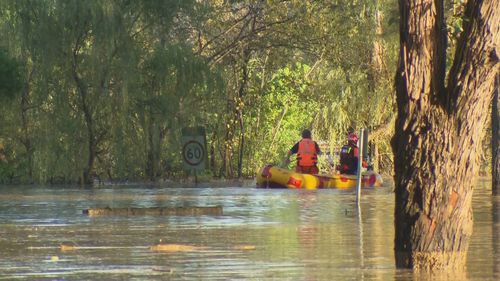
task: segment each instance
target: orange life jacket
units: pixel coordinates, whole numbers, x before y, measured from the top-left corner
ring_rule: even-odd
[[[310,139],[304,139],[300,140],[297,155],[297,165],[302,166],[315,166],[317,163],[317,155],[316,146],[315,142]]]

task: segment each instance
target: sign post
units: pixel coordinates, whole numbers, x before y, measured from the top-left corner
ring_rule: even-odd
[[[201,171],[205,170],[205,165],[207,157],[206,148],[206,140],[205,131],[203,127],[188,127],[182,129],[182,154],[184,165],[184,169],[188,172],[194,174],[195,178],[195,182],[197,183],[197,171]]]
[[[363,158],[365,151],[366,147],[365,140],[365,135],[367,135],[367,131],[366,129],[362,129],[361,128],[360,133],[359,142],[360,140],[359,147],[358,159],[357,174],[357,180],[356,191],[357,189],[356,196],[356,201],[359,208],[361,192],[362,178],[362,163],[364,158]]]
[[[362,167],[363,159],[367,158],[368,152],[368,129],[364,128],[360,130],[359,144],[358,163],[357,172],[356,201],[358,213],[359,235],[359,239],[361,262],[361,266],[364,267],[364,233],[363,229],[361,207],[360,202],[362,179]]]

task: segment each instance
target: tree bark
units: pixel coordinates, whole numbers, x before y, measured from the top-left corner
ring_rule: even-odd
[[[498,95],[500,79],[500,75],[497,75],[492,103],[491,119],[492,135],[491,141],[492,149],[492,161],[491,165],[492,175],[492,195],[498,195],[499,191],[500,179],[500,165],[499,150],[500,138],[499,133],[500,119],[498,109]]]
[[[397,267],[412,268],[418,270],[434,270],[448,268],[463,270],[472,229],[472,213],[471,202],[473,190],[472,179],[477,173],[477,161],[487,115],[483,114],[491,102],[494,78],[499,69],[500,43],[500,3],[496,0],[470,0],[465,14],[463,33],[459,39],[452,67],[448,75],[448,82],[445,86],[447,36],[443,0],[400,0],[400,57],[396,78],[396,97],[398,109],[395,132],[392,142],[395,171],[395,254]]]

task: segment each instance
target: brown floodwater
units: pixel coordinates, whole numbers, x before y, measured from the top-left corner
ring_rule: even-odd
[[[0,186],[0,280],[423,280],[410,271],[395,269],[393,247],[394,230],[393,221],[394,197],[391,187],[363,191],[360,215],[355,203],[355,194],[351,191],[329,190],[310,191],[257,189],[253,187],[199,188],[168,187],[162,188],[137,185],[127,185],[87,189],[75,187],[11,186]],[[460,278],[466,280],[500,280],[500,218],[500,197],[492,197],[488,181],[478,181],[474,197],[474,234],[470,245],[467,270]],[[223,206],[223,216],[117,216],[89,217],[81,213],[84,209],[98,207],[124,208],[135,207],[217,206]],[[151,247],[160,244],[165,247]]]

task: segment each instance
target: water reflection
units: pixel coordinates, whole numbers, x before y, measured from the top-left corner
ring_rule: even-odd
[[[282,190],[264,190],[245,187],[223,188],[146,188],[142,186],[124,186],[111,188],[90,189],[66,188],[0,187],[0,279],[40,280],[49,279],[89,280],[225,280],[230,279],[263,280],[404,280],[422,279],[411,272],[394,268],[393,240],[393,217],[394,197],[389,188],[363,191],[360,214],[355,204],[355,194],[349,191],[326,190],[312,191]],[[475,229],[470,248],[467,276],[470,280],[495,280],[499,278],[499,267],[495,261],[499,256],[498,238],[500,203],[497,197],[492,200],[486,183],[480,183],[474,197]],[[82,210],[93,207],[145,207],[208,206],[222,205],[225,211],[223,216],[175,217],[146,216],[142,217],[113,216],[90,218],[82,214]],[[154,251],[149,247],[160,243],[182,245],[178,250]],[[62,249],[61,245],[72,245]]]
[[[493,257],[499,258],[500,256],[500,200],[500,196],[498,194],[492,197],[492,220],[491,224],[492,240],[491,247],[493,250]],[[492,260],[493,275],[497,280],[500,279],[500,265],[497,260]]]

